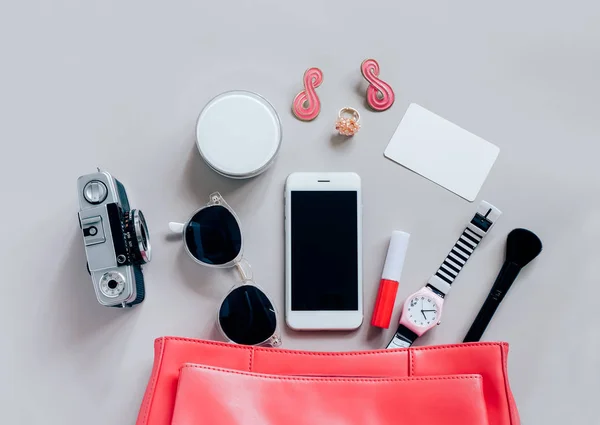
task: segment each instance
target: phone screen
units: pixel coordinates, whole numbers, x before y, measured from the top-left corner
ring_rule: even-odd
[[[358,264],[357,191],[291,191],[291,273],[292,311],[349,311],[358,310]]]

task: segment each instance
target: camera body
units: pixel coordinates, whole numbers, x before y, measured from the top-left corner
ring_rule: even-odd
[[[101,305],[113,307],[129,307],[141,303],[145,296],[144,280],[141,266],[151,260],[151,249],[149,235],[145,219],[141,211],[130,208],[129,201],[124,186],[107,172],[98,170],[98,172],[79,177],[77,183],[80,209],[79,214],[79,221],[82,231],[87,260],[88,270],[91,276],[97,299]]]

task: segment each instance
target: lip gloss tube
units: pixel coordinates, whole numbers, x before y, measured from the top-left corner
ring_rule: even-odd
[[[410,235],[409,233],[398,231],[394,231],[391,237],[384,266],[373,313],[371,324],[374,326],[387,329],[390,324],[400,280],[408,246]]]

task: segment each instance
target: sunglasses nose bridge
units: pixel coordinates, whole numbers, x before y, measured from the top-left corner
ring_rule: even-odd
[[[253,274],[251,266],[248,261],[244,258],[241,258],[237,263],[236,261],[235,266],[239,273],[243,283],[253,282]]]

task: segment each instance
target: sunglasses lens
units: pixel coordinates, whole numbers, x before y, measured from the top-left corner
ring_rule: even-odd
[[[230,262],[236,258],[241,251],[242,241],[240,228],[236,219],[228,209],[220,205],[215,205],[203,209],[196,213],[189,222],[185,230],[185,241],[190,252],[196,259],[204,263],[214,265],[222,265]]]
[[[232,341],[239,344],[250,345],[254,345],[259,344],[267,340],[274,335],[277,326],[276,319],[276,314],[272,304],[267,297],[261,290],[254,286],[248,285],[243,285],[233,290],[226,298],[221,306],[219,313],[219,323],[225,335]]]

